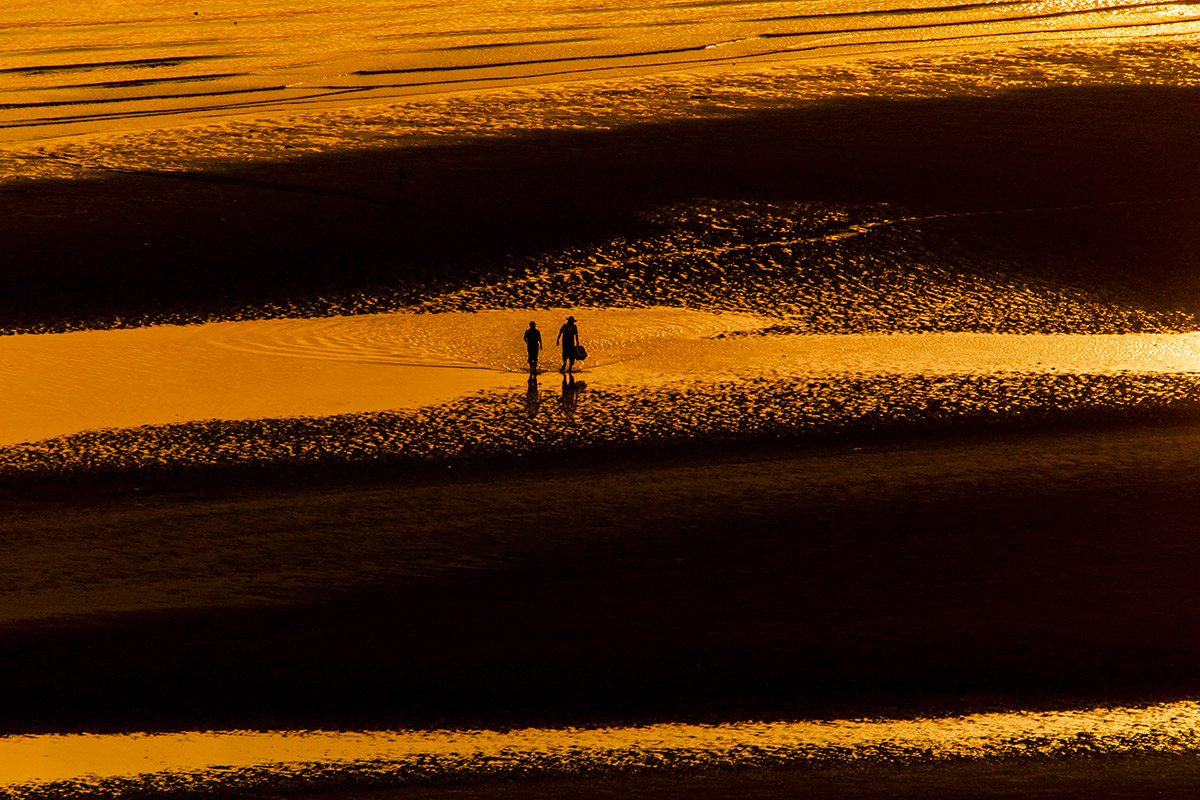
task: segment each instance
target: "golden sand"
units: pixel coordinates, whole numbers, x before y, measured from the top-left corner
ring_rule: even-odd
[[[282,777],[300,776],[320,765],[327,781],[343,773],[391,774],[400,782],[456,773],[461,778],[510,774],[549,775],[600,770],[618,772],[774,765],[933,762],[967,759],[1028,758],[1070,755],[1097,756],[1112,752],[1151,754],[1189,752],[1196,749],[1200,707],[1196,702],[1180,702],[1136,708],[1098,708],[1081,711],[996,713],[936,719],[886,720],[845,720],[708,725],[658,724],[627,728],[577,729],[526,729],[510,731],[378,731],[356,732],[291,731],[269,732],[234,731],[163,734],[0,736],[0,788],[17,797],[54,783],[71,788],[119,786],[115,779],[136,779],[147,786],[185,776],[191,789],[234,787],[251,778],[260,786]]]
[[[521,335],[530,320],[540,320],[545,344],[538,364],[543,371],[557,371],[562,359],[554,343],[558,325],[571,310],[578,315],[590,357],[579,365],[594,389],[632,389],[681,383],[697,385],[722,381],[856,375],[924,375],[1182,373],[1200,372],[1200,334],[1091,335],[941,334],[845,335],[761,335],[772,320],[751,316],[659,308],[655,309],[545,309],[414,315],[410,314],[233,322],[0,338],[0,370],[6,391],[0,396],[0,445],[28,442],[92,430],[214,420],[310,417],[433,407],[485,390],[521,392],[527,368]]]

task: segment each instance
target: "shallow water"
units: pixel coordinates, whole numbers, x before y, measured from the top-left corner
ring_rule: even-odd
[[[524,384],[511,373],[527,371],[521,335],[530,315],[546,321],[546,368],[554,358],[552,323],[567,312],[508,311],[479,314],[387,315],[299,320],[272,320],[10,337],[0,338],[0,375],[6,390],[0,398],[0,443],[9,444],[88,430],[203,420],[311,416],[432,406],[478,391]],[[666,310],[616,311],[597,313],[588,341],[594,352],[591,362],[600,366],[639,355],[655,341],[710,335],[749,324],[748,318]]]
[[[31,441],[78,431],[202,420],[316,415],[412,407],[443,402],[475,390],[505,385],[503,376],[480,370],[450,369],[395,363],[388,365],[293,359],[285,360],[228,350],[212,343],[208,337],[227,333],[220,324],[211,329],[189,326],[10,337],[3,342],[2,373],[6,390],[0,402],[0,443]]]
[[[16,796],[43,797],[61,791],[107,790],[111,797],[155,787],[169,798],[173,783],[179,792],[232,790],[251,784],[259,791],[291,781],[344,788],[390,776],[393,784],[414,783],[436,777],[479,779],[518,775],[528,777],[594,772],[671,771],[753,766],[891,764],[1009,758],[1033,760],[1066,755],[1094,757],[1114,753],[1149,755],[1194,753],[1197,748],[1200,704],[1178,702],[1145,707],[1092,709],[1080,711],[994,713],[936,719],[886,720],[845,720],[704,725],[660,724],[626,728],[483,731],[252,732],[238,731],[110,735],[40,735],[0,737],[0,789]]]
[[[545,347],[540,363],[543,370],[556,370],[560,362],[553,338],[568,309],[549,309],[248,321],[0,338],[0,375],[6,390],[0,398],[0,444],[34,441],[81,431],[217,419],[231,420],[309,416],[430,407],[488,389],[523,389],[526,367],[521,335],[530,320],[540,321]],[[837,375],[924,375],[1186,373],[1200,371],[1200,334],[1084,335],[917,334],[871,335],[758,335],[772,320],[746,316],[654,307],[650,309],[575,309],[589,354],[580,374],[596,388],[642,387],[674,383],[704,384],[718,381]]]

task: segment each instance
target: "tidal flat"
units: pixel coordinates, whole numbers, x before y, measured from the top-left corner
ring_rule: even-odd
[[[21,738],[232,731],[434,733],[553,731],[567,751],[595,732],[703,725],[734,737],[691,766],[650,755],[637,765],[550,762],[489,774],[487,759],[427,781],[410,762],[346,771],[319,758],[295,780],[208,760],[204,781],[176,766],[108,784],[83,774],[0,785],[9,796],[218,796],[312,791],[378,797],[639,794],[668,797],[769,796],[800,790],[835,796],[1120,796],[1145,790],[1185,798],[1196,788],[1195,745],[1153,709],[1191,707],[1198,671],[1194,478],[1200,457],[1197,243],[1198,50],[1186,23],[1155,22],[1146,31],[960,42],[817,58],[619,70],[554,84],[544,78],[306,110],[286,90],[269,110],[174,108],[168,125],[122,118],[123,131],[40,131],[1,149],[0,379],[12,389],[5,430],[73,408],[84,423],[7,437],[0,451],[2,747]],[[1049,738],[992,736],[993,748],[895,761],[865,745],[858,762],[813,768],[770,760],[738,726],[879,723],[1056,714],[1144,719],[1135,736],[1098,741],[1091,721]],[[577,376],[559,375],[551,341],[534,385],[521,372],[521,330],[535,318],[549,341],[565,313],[576,315],[593,358]],[[200,333],[203,348],[142,350],[124,341]],[[48,356],[60,337],[108,337],[114,347]],[[337,408],[370,383],[370,403]]]

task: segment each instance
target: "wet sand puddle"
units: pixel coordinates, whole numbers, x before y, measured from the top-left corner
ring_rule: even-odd
[[[1051,374],[1186,373],[1200,371],[1200,334],[1090,335],[999,335],[968,333],[873,335],[761,335],[771,319],[670,308],[510,310],[469,313],[373,315],[314,319],[289,319],[6,337],[0,340],[0,444],[34,441],[81,431],[217,419],[266,419],[429,407],[480,391],[518,387],[525,372],[522,333],[530,321],[538,321],[545,345],[540,364],[543,370],[558,370],[559,357],[554,341],[558,326],[569,312],[579,316],[582,340],[590,351],[583,370],[585,380],[614,389],[771,376],[1041,373]]]
[[[743,765],[895,764],[1076,755],[1091,756],[1122,753],[1183,754],[1196,751],[1200,703],[1186,701],[1131,708],[1099,708],[1079,711],[990,713],[937,719],[851,720],[715,724],[657,724],[625,728],[581,729],[526,729],[504,732],[468,730],[332,732],[316,731],[240,731],[105,735],[28,735],[0,737],[0,793],[21,798],[52,796],[56,791],[98,789],[117,797],[149,787],[184,792],[230,789],[251,781],[258,789],[280,784],[345,785],[390,775],[396,783],[415,782],[445,775],[476,778],[565,774],[596,771],[674,770]]]

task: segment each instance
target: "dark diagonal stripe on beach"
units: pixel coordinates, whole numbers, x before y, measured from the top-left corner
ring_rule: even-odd
[[[66,107],[82,105],[100,105],[131,102],[165,100],[186,99],[223,96],[238,94],[248,94],[284,91],[288,87],[280,85],[267,87],[175,94],[153,95],[145,95],[111,98],[81,100],[59,101],[49,101],[26,103],[14,103],[0,104],[0,109],[10,109],[56,107]]]
[[[793,38],[817,35],[904,31],[911,30],[985,26],[1022,22],[1033,22],[1049,19],[1088,15],[1113,10],[1141,8],[1140,4],[1115,8],[1075,10],[1053,12],[1010,17],[998,17],[993,19],[950,21],[904,25],[875,26],[843,29],[793,32],[771,32],[760,34],[763,39]],[[1067,29],[1054,29],[1058,31],[1082,31],[1137,27],[1195,21],[1193,17],[1165,20],[1157,20],[1115,25],[1110,24]],[[1011,35],[1021,32],[1005,31],[1003,35]],[[876,42],[863,42],[854,44],[870,45]],[[944,41],[941,39],[929,39],[921,41]]]
[[[686,47],[626,53],[570,56],[552,58],[519,60],[470,65],[422,67],[382,70],[360,70],[350,73],[356,75],[379,75],[461,71],[523,66],[531,66],[581,61],[599,61],[670,55],[706,50],[719,45],[706,43]]]
[[[1008,2],[988,3],[975,3],[959,5],[893,8],[867,12],[849,12],[821,14],[798,14],[755,18],[753,22],[777,22],[818,19],[830,19],[842,17],[881,17],[893,15],[902,16],[921,14],[941,14],[959,12],[1002,9],[1007,7],[1036,5],[1026,0],[1009,0]],[[1034,15],[1029,15],[1035,17],[1048,17],[1080,13],[1091,13],[1164,7],[1176,5],[1175,3],[1149,2],[1147,3],[1128,3],[1085,9],[1078,9]],[[1001,18],[997,21],[1026,19],[1026,17]],[[970,22],[984,22],[993,20],[973,20]]]
[[[152,68],[157,67],[174,66],[185,63],[223,58],[228,56],[210,55],[202,56],[181,56],[102,62],[85,62],[69,64],[49,65],[34,65],[22,67],[12,67],[0,69],[0,73],[37,74],[52,72],[62,72],[83,71],[95,69],[141,67]]]
[[[382,207],[396,207],[394,203],[351,192],[328,188],[297,185],[184,171],[137,169],[84,164],[55,156],[30,156],[67,162],[83,170],[93,170],[121,174],[139,175],[147,177],[241,186],[276,191],[338,197],[359,201]]]

